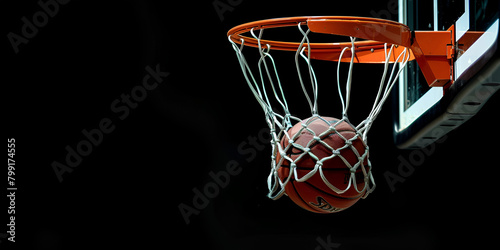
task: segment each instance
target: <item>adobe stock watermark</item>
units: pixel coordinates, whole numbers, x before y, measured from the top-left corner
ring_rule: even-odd
[[[371,10],[370,13],[371,17],[375,18],[388,20],[392,20],[392,19],[395,14],[397,18],[398,12],[398,0],[391,0],[386,5],[387,9],[377,10],[379,11]],[[387,27],[384,25],[376,25],[372,26],[363,26],[366,28],[362,29],[358,29],[357,32],[359,37],[373,37],[374,33],[384,33]]]
[[[244,0],[214,0],[212,3],[213,6],[215,10],[218,15],[221,22],[225,20],[224,15],[226,12],[231,12],[235,10],[235,7],[239,6],[243,1]]]
[[[409,154],[407,159],[401,155],[397,156],[399,161],[397,174],[390,171],[384,171],[384,177],[392,192],[396,192],[396,184],[403,182],[414,173],[416,167],[420,166],[425,162],[426,158],[432,155],[436,152],[436,144],[444,143],[448,137],[445,130],[440,127],[435,127],[430,133],[431,137],[439,139],[427,146],[420,149],[412,150]],[[500,88],[500,84],[493,74],[489,76],[479,80],[483,83],[478,87],[474,87],[473,90],[462,90],[462,93],[467,95],[464,99],[460,99],[461,103],[453,105],[453,108],[448,108],[447,112],[450,114],[461,115],[470,115],[475,114],[478,110],[480,105],[484,103]]]
[[[243,169],[238,161],[234,160],[229,160],[225,166],[224,170],[221,170],[215,173],[211,170],[208,174],[211,180],[204,184],[202,188],[195,187],[192,189],[193,193],[193,197],[191,199],[191,203],[179,203],[178,208],[187,226],[191,221],[191,217],[194,215],[199,215],[201,211],[207,207],[212,199],[216,198],[220,194],[221,190],[225,188],[230,184],[231,178],[240,174]],[[237,148],[238,153],[242,156],[246,156],[245,159],[247,163],[252,161],[257,157],[258,153],[265,149],[266,145],[270,143],[271,137],[268,128],[262,128],[256,136],[248,136],[246,140],[240,143]]]
[[[140,102],[144,101],[147,97],[148,93],[156,89],[165,79],[170,73],[161,71],[159,63],[154,68],[149,66],[144,67],[147,74],[143,77],[142,82],[131,89],[129,93],[122,93],[120,97],[111,102],[110,109],[116,117],[106,117],[101,119],[97,124],[97,128],[87,129],[83,129],[81,132],[83,138],[78,142],[73,144],[69,144],[65,146],[66,155],[62,161],[53,161],[51,164],[53,170],[60,183],[64,180],[64,174],[70,173],[81,164],[84,158],[92,154],[93,150],[103,142],[105,136],[113,132],[116,128],[116,121],[124,121],[130,114],[131,110],[136,109]]]
[[[375,18],[391,20],[393,16],[394,15],[398,15],[398,0],[389,0],[391,1],[387,2],[387,9],[385,10],[381,10],[377,11],[373,10],[370,11],[371,16]]]
[[[29,18],[25,16],[21,17],[22,25],[19,33],[10,32],[6,35],[15,53],[19,53],[19,48],[21,44],[26,44],[38,34],[39,30],[47,25],[50,19],[55,17],[59,12],[62,5],[68,4],[71,0],[40,0],[37,2],[41,10],[36,12]]]
[[[326,240],[326,241],[322,238],[318,236],[316,239],[317,245],[314,250],[329,250],[338,249],[341,245],[340,243],[332,242],[331,235],[327,235]]]
[[[388,170],[384,172],[384,177],[392,192],[396,192],[396,184],[403,182],[414,173],[416,167],[422,166],[426,160],[426,158],[432,155],[436,152],[436,144],[444,143],[448,137],[441,128],[437,128],[431,133],[437,138],[441,138],[427,146],[420,149],[415,149],[410,152],[407,159],[401,155],[398,156],[398,161],[399,161],[397,174]]]

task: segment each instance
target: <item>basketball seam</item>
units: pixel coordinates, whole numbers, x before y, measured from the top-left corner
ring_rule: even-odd
[[[322,140],[326,139],[327,138],[331,137],[335,135],[340,136],[336,133],[331,133],[333,134],[329,134],[323,138],[319,138]],[[315,147],[315,146],[320,144],[321,143],[317,141],[312,144],[311,144],[309,148],[311,148]],[[354,131],[350,130],[344,130],[340,131],[336,131],[340,133],[341,132],[351,132],[355,134],[358,134]],[[356,140],[359,139],[358,137]],[[348,140],[350,140],[349,138]]]
[[[301,195],[298,191],[294,184],[295,180],[292,180],[291,183],[292,184],[292,188],[293,188],[295,192],[297,197],[299,197],[299,198],[303,203],[304,204],[308,207],[314,211],[317,211],[319,213],[324,213],[324,211],[322,210],[320,210],[314,207],[303,199]]]
[[[351,170],[347,167],[345,168],[322,168],[322,171],[349,171]],[[308,168],[310,167],[300,167],[296,166],[295,169],[300,170],[314,170],[314,167]],[[291,168],[290,167],[289,165],[283,165],[282,163],[281,167],[287,168]],[[358,168],[356,172],[357,173],[362,172],[362,169],[360,168]],[[367,165],[363,165],[365,168],[369,166]]]
[[[305,152],[301,151],[297,153],[292,152],[293,151],[292,149],[297,147],[293,147],[293,144],[291,149],[286,150],[291,152],[286,152],[288,156],[295,155],[299,155]],[[335,135],[339,136],[338,135],[337,133],[331,133],[322,138],[320,138],[320,140],[324,140],[325,139],[333,136]],[[311,148],[311,149],[316,146],[321,144],[317,141],[315,142],[308,147]],[[354,131],[350,130],[342,130],[336,132],[351,132],[355,134],[358,134]],[[284,149],[286,146],[282,142],[281,145]],[[360,139],[361,138],[357,138],[356,140]],[[286,141],[281,141],[284,142]],[[348,140],[350,140],[349,138]]]
[[[320,192],[335,198],[350,200],[352,200],[357,199],[361,197],[362,193],[360,193],[356,196],[351,198],[347,197],[342,197],[334,195],[330,193],[325,192],[325,191],[320,189],[317,187],[306,181],[302,182],[310,186],[316,190]],[[365,184],[366,186],[366,183]]]
[[[356,133],[356,131],[354,130],[346,129],[340,130],[336,130],[335,128],[335,131],[340,132],[352,132]],[[310,130],[305,130],[301,132],[301,134],[304,134],[304,131],[310,132],[308,131]],[[332,134],[328,134],[330,135],[337,134],[335,133],[330,133]]]

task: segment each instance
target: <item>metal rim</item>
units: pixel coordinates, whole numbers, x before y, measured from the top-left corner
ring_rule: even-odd
[[[368,40],[355,42],[356,50],[356,58],[355,62],[362,63],[383,63],[385,60],[384,44],[396,45],[400,48],[395,49],[393,55],[399,54],[405,47],[410,49],[412,38],[412,33],[408,26],[394,21],[374,18],[342,16],[321,16],[315,17],[306,16],[302,17],[293,17],[269,19],[251,22],[239,25],[229,30],[227,34],[229,38],[234,42],[241,45],[258,48],[258,40],[253,37],[243,35],[252,31],[258,31],[264,29],[276,28],[303,25],[307,25],[311,32],[355,37]],[[323,60],[338,61],[340,52],[343,48],[352,46],[350,42],[343,42],[341,43],[311,43],[307,45],[311,47],[311,58]],[[272,50],[295,51],[299,48],[300,43],[293,42],[266,40],[260,40],[262,47],[270,46]],[[351,56],[346,53],[345,61]]]

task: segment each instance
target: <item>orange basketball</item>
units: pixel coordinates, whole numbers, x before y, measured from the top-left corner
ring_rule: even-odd
[[[311,154],[315,155],[319,160],[337,154],[333,158],[325,160],[320,167],[326,180],[338,189],[347,191],[340,194],[331,189],[323,180],[319,170],[308,179],[302,182],[297,181],[293,172],[284,190],[291,200],[301,207],[309,211],[319,213],[332,213],[344,210],[358,201],[365,193],[366,178],[361,165],[356,169],[355,176],[357,188],[361,193],[356,190],[353,181],[349,187],[351,173],[349,165],[354,167],[357,163],[363,164],[368,175],[369,169],[367,156],[363,158],[365,151],[365,144],[353,127],[344,121],[340,122],[338,118],[313,116],[293,126],[288,132],[293,143],[287,148],[290,143],[289,137],[283,136],[281,144],[286,154],[296,165],[297,178],[300,179],[313,170],[317,161]],[[285,158],[278,170],[278,175],[281,181],[285,181],[290,173],[291,162]],[[278,164],[284,156],[278,154],[276,160]],[[300,133],[297,137],[293,137],[298,133]]]

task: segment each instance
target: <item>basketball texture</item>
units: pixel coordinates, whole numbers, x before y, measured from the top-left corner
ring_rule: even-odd
[[[330,159],[325,160],[320,168],[328,182],[340,190],[348,189],[340,194],[331,189],[323,180],[319,170],[306,180],[301,182],[297,181],[291,169],[291,161],[278,153],[276,160],[278,164],[284,158],[278,170],[278,176],[283,182],[292,174],[289,181],[285,187],[285,192],[292,201],[306,210],[317,213],[334,213],[348,208],[358,201],[367,190],[358,193],[354,186],[354,181],[349,188],[351,176],[350,166],[354,167],[357,163],[363,164],[366,172],[364,174],[360,165],[355,172],[356,185],[359,191],[363,190],[368,181],[365,177],[369,174],[368,155],[364,156],[366,145],[356,133],[355,129],[345,121],[339,122],[338,118],[313,116],[293,126],[288,132],[290,138],[284,136],[280,142],[286,154],[296,165],[297,179],[301,179],[313,170],[318,160],[336,155]],[[299,132],[298,136],[294,137]]]

